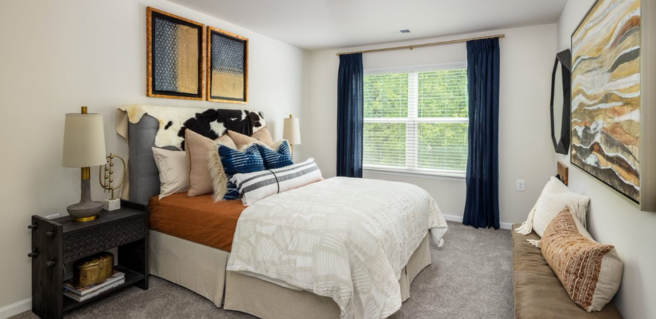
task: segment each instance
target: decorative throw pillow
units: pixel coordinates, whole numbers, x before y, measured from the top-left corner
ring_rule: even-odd
[[[251,135],[251,137],[265,144],[266,145],[275,149],[275,147],[273,139],[267,127],[265,126],[260,129]]]
[[[540,242],[543,256],[561,282],[572,300],[588,312],[601,310],[615,295],[620,285],[622,274],[622,263],[613,245],[606,245],[595,242],[580,223],[570,214],[570,210],[566,208],[554,218],[546,230]]]
[[[533,219],[533,230],[541,237],[543,236],[544,232],[553,219],[562,211],[566,208],[569,208],[570,213],[583,225],[585,225],[590,197],[569,192],[567,193],[548,193],[541,196],[537,203],[537,207]]]
[[[258,140],[254,138],[248,136],[231,130],[228,130],[226,134],[231,138],[236,146],[236,149],[240,150],[249,145],[258,142]]]
[[[223,134],[223,135],[214,141],[220,144],[231,148],[236,150],[237,149],[238,149],[234,142],[228,135],[229,134]]]
[[[189,129],[185,129],[185,142],[189,168],[189,189],[187,195],[188,197],[192,197],[207,194],[213,192],[213,182],[210,173],[209,164],[208,166],[210,154],[216,154],[216,152],[209,152],[216,149],[216,142]]]
[[[152,149],[156,165],[159,171],[160,185],[160,191],[159,198],[160,200],[169,195],[186,191],[189,187],[189,180],[186,153],[181,151],[172,151],[153,147]]]
[[[228,181],[225,194],[223,195],[215,190],[214,196],[214,200],[218,201],[222,199],[227,200],[239,199],[239,191],[235,184],[229,181],[234,174],[256,172],[264,170],[264,163],[259,151],[257,145],[253,144],[246,147],[241,151],[238,151],[222,145],[218,145],[218,152],[223,169],[212,169],[211,171],[213,180],[221,180],[220,171],[223,171],[227,177]]]
[[[242,202],[247,206],[267,197],[279,193],[304,186],[311,183],[322,180],[322,174],[318,167],[312,158],[302,163],[296,164],[282,168],[272,169],[259,172],[240,174],[236,174],[230,179],[238,188],[239,193],[242,195]]]
[[[516,229],[517,233],[528,235],[534,230],[541,236],[549,223],[565,206],[570,206],[572,211],[582,224],[586,225],[587,208],[589,201],[588,197],[572,193],[567,186],[562,183],[558,178],[551,177],[549,182],[545,186],[539,198],[529,214],[527,219],[520,227]],[[572,194],[575,196],[551,196],[548,194]],[[537,222],[534,216],[540,211]],[[546,201],[543,203],[540,201]]]
[[[212,180],[213,186],[213,198],[215,201],[219,201],[223,200],[225,196],[228,191],[228,184],[229,182],[226,174],[220,157],[218,153],[218,148],[223,144],[217,144],[209,151],[212,153],[208,154],[209,160],[208,164],[209,166],[209,172]]]
[[[279,168],[287,166],[294,164],[292,158],[291,149],[287,140],[282,140],[276,144],[272,149],[266,146],[262,145],[257,145],[258,148],[264,161],[264,165],[266,169],[272,169]]]

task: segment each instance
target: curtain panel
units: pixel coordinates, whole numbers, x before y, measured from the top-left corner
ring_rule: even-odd
[[[466,201],[463,224],[483,228],[492,227],[496,229],[500,228],[499,213],[498,166],[499,93],[500,59],[499,38],[467,41],[469,112],[469,148],[466,178]]]
[[[340,55],[340,62],[338,74],[338,104],[337,127],[337,176],[354,177],[362,178],[363,148],[363,130],[364,124],[363,117],[364,99],[363,95],[364,85],[364,73],[362,56],[361,52],[356,54]]]

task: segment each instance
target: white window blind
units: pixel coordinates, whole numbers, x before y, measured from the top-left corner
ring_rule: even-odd
[[[467,163],[468,117],[467,69],[465,63],[452,64],[414,69],[374,70],[366,70],[364,82],[364,167],[370,169],[383,169],[407,171],[421,173],[446,173],[459,175],[465,172]]]

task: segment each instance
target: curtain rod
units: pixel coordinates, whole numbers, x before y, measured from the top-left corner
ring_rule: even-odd
[[[414,48],[418,48],[435,46],[451,44],[461,43],[469,41],[485,39],[496,38],[504,38],[506,34],[498,34],[500,35],[485,36],[454,40],[444,41],[440,42],[426,43],[414,45],[401,46],[384,48],[359,51],[348,52],[336,53],[337,56],[348,54],[363,53],[367,53],[388,51],[408,49],[413,50]]]

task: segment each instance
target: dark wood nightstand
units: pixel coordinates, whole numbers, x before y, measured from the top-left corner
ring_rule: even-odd
[[[109,212],[103,211],[97,220],[84,223],[73,222],[69,216],[49,220],[37,215],[32,216],[32,224],[28,226],[32,231],[32,251],[29,255],[32,259],[32,311],[41,318],[63,318],[63,313],[87,304],[130,286],[135,285],[145,290],[148,288],[148,215],[143,208],[123,202],[120,210]],[[65,267],[77,260],[116,247],[118,248],[118,265],[114,268],[125,273],[125,283],[83,302],[78,302],[63,295],[63,287]]]

